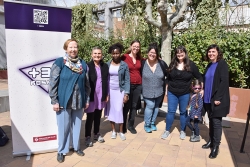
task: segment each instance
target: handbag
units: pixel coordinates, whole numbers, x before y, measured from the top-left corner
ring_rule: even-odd
[[[9,139],[6,134],[0,126],[0,146],[2,146],[6,145]]]

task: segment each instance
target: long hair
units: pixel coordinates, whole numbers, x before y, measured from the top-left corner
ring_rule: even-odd
[[[178,46],[175,50],[174,56],[171,61],[169,68],[170,73],[174,68],[178,67],[177,66],[179,61],[177,57],[177,53],[179,53],[184,52],[185,54],[185,58],[183,59],[184,65],[184,70],[189,71],[191,71],[190,66],[190,62],[186,48],[183,46]]]
[[[150,44],[149,45],[147,52],[148,54],[152,48],[153,49],[154,49],[156,53],[156,57],[158,60],[160,56],[159,53],[158,44],[155,42]]]
[[[200,85],[201,88],[202,86],[201,81],[200,81],[196,79],[192,82],[192,84],[191,85],[193,90],[193,87],[195,87],[195,85]],[[198,106],[198,101],[199,93],[197,93],[195,99],[195,108],[198,109],[199,105]]]
[[[205,60],[209,61],[208,53],[210,49],[216,49],[218,53],[217,60],[216,59],[217,62],[222,59],[223,59],[223,53],[219,47],[218,45],[214,44],[213,44],[209,46],[206,51],[206,55]]]
[[[138,53],[136,55],[141,61],[142,59],[141,49],[139,49]],[[139,40],[136,39],[132,41],[130,45],[131,46],[135,43],[139,43],[140,47],[141,45],[141,44]],[[130,48],[124,53],[126,54],[130,54],[131,52],[131,48]]]

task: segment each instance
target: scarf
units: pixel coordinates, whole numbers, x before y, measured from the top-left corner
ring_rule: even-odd
[[[79,58],[78,57],[74,58],[71,58],[67,53],[64,57],[64,63],[68,68],[77,73],[80,73],[81,75],[82,71],[83,71],[81,62]]]

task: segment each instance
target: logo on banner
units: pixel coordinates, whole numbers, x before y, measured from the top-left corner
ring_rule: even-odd
[[[34,9],[33,10],[33,23],[38,24],[48,24],[48,10]]]
[[[37,86],[41,88],[43,90],[48,93],[49,86],[49,82],[51,67],[55,59],[49,61],[47,61],[40,63],[36,64],[26,67],[20,68],[19,70],[26,76],[30,79],[30,86]]]
[[[49,136],[45,136],[33,137],[33,142],[41,142],[53,140],[57,140],[57,135],[47,135]]]

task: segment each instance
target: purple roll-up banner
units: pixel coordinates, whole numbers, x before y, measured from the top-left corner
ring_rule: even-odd
[[[63,49],[63,45],[66,40],[71,38],[71,9],[59,7],[12,1],[4,1],[6,44],[9,94],[10,112],[12,133],[13,151],[14,156],[28,155],[56,151],[58,146],[58,140],[56,114],[52,109],[50,98],[48,94],[48,89],[51,66],[56,58],[64,56],[65,52]]]

